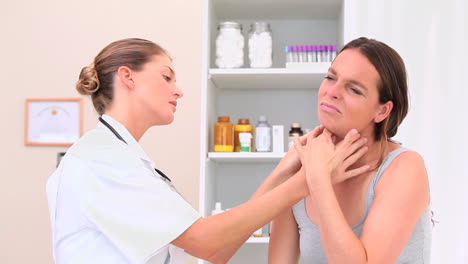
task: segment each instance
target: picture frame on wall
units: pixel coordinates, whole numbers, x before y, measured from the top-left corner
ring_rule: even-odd
[[[79,139],[83,131],[83,122],[82,117],[83,103],[81,98],[28,98],[25,103],[25,145],[52,146],[69,146]]]

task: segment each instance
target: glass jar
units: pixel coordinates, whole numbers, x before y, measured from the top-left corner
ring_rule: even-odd
[[[215,63],[217,67],[222,68],[238,68],[243,66],[244,62],[244,37],[242,34],[242,27],[240,23],[234,22],[222,22],[218,24],[218,34],[216,40],[216,58]]]
[[[254,22],[251,26],[248,36],[248,40],[249,56],[250,67],[255,68],[265,68],[272,67],[272,34],[269,23],[263,22]]]

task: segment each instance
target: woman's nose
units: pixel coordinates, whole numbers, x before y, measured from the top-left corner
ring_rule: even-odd
[[[334,83],[328,86],[326,91],[329,96],[336,99],[341,97],[341,92],[342,90],[339,83],[338,82],[334,82]]]
[[[175,88],[175,92],[174,93],[176,94],[177,98],[179,98],[183,97],[184,93],[183,92],[177,84],[174,84]]]

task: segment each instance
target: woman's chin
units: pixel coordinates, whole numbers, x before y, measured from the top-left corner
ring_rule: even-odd
[[[162,117],[160,116],[156,121],[155,119],[154,125],[167,125],[171,124],[174,120],[174,115],[172,115],[174,114]]]
[[[326,129],[332,133],[332,134],[338,138],[344,138],[344,137],[346,134],[346,132],[344,132],[345,129],[337,127],[332,125],[322,124],[325,128]]]

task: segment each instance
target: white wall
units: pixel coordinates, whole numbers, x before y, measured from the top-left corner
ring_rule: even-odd
[[[147,38],[160,44],[168,50],[174,58],[178,83],[186,95],[179,102],[175,122],[169,126],[150,129],[140,143],[161,170],[170,176],[193,207],[198,208],[200,105],[201,61],[202,1],[169,0],[137,0],[133,1],[115,0],[88,0],[74,1],[44,0],[38,1],[16,0],[2,2],[0,10],[0,80],[3,95],[0,101],[0,130],[2,141],[0,155],[0,264],[25,263],[52,264],[50,230],[45,192],[45,182],[54,169],[57,152],[66,150],[66,147],[27,147],[23,145],[24,111],[24,100],[30,97],[79,97],[74,86],[81,68],[89,64],[98,51],[113,40],[130,37]],[[97,118],[90,100],[86,98],[84,116],[85,131],[95,126]]]
[[[425,159],[430,178],[432,204],[435,218],[439,223],[434,227],[432,250],[432,263],[468,263],[468,174],[466,149],[468,149],[467,103],[468,89],[468,3],[464,0],[418,0],[414,1],[400,0],[346,0],[359,13],[354,17],[358,22],[348,37],[350,39],[361,36],[372,37],[387,43],[398,51],[402,56],[408,69],[410,96],[410,112],[401,127],[396,139],[402,141],[407,146],[421,153]]]

